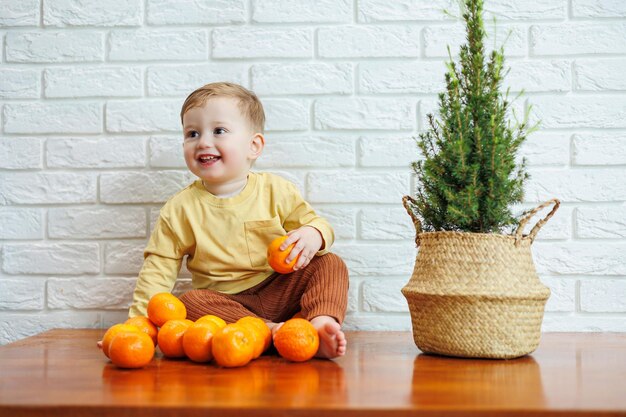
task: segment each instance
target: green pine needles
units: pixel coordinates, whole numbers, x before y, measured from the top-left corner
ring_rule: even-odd
[[[428,114],[429,130],[415,139],[425,159],[410,164],[417,176],[417,193],[413,210],[423,218],[423,231],[440,231],[445,230],[484,233],[495,233],[518,224],[508,206],[522,201],[524,181],[530,176],[525,172],[526,160],[517,163],[516,154],[528,134],[537,127],[527,127],[527,114],[522,122],[512,127],[506,118],[511,103],[507,101],[509,89],[504,99],[499,91],[503,77],[503,47],[492,52],[487,63],[483,43],[486,36],[482,18],[483,0],[465,0],[465,9],[463,16],[466,23],[467,41],[460,49],[460,69],[451,58],[447,65],[448,71],[445,76],[446,91],[439,94],[439,108],[440,120],[436,120],[432,114]]]

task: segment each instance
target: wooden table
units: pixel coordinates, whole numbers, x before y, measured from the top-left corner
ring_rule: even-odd
[[[421,354],[413,343],[410,332],[348,332],[348,354],[336,360],[312,360],[301,364],[289,363],[276,356],[264,356],[241,368],[223,369],[211,364],[195,364],[189,361],[164,359],[159,355],[143,370],[118,370],[103,355],[95,344],[103,335],[103,330],[53,330],[0,347],[0,416],[255,416],[287,415],[304,416],[565,416],[626,416],[626,334],[544,334],[539,349],[530,356],[510,361],[456,359]]]

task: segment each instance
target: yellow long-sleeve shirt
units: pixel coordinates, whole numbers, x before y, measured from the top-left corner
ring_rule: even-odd
[[[315,227],[322,234],[323,244],[317,255],[326,254],[334,241],[334,231],[328,222],[317,214],[303,198],[295,185],[279,176],[268,173],[258,173],[250,172],[247,183],[240,193],[231,198],[219,198],[208,192],[202,184],[201,180],[197,180],[170,198],[160,210],[160,214],[144,253],[144,262],[137,281],[129,316],[146,315],[147,303],[151,296],[159,292],[170,292],[175,284],[184,256],[187,255],[187,267],[192,275],[193,288],[205,288],[231,294],[240,292],[261,282],[273,273],[266,260],[267,247],[272,240],[304,225]]]

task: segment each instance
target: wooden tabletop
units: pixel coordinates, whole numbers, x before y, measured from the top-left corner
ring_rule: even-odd
[[[96,346],[103,330],[62,330],[58,329],[0,347],[0,416],[221,416],[269,416],[273,415],[318,416],[606,416],[626,416],[626,334],[552,333],[543,335],[539,349],[531,355],[515,360],[473,360],[449,358],[420,354],[408,332],[348,332],[348,354],[336,360],[313,360],[303,363],[289,363],[274,355],[265,355],[242,368],[224,369],[211,364],[195,364],[189,361],[164,359],[158,354],[147,368],[135,370],[121,370],[111,364]]]

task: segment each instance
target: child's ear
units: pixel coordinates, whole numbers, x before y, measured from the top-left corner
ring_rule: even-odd
[[[249,158],[255,160],[260,156],[264,148],[265,142],[264,136],[260,133],[256,133],[252,138],[250,142],[250,149]]]

